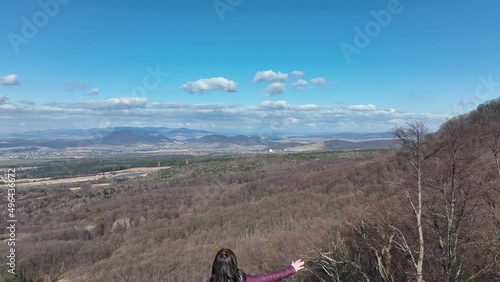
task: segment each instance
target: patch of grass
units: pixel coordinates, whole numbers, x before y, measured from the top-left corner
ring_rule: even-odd
[[[25,159],[18,160],[14,159],[8,159],[6,160],[0,160],[0,168],[13,168],[23,166],[36,166],[50,162],[51,162],[51,160],[47,160],[39,159],[35,160]]]

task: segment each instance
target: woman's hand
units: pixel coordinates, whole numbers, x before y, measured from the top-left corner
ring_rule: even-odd
[[[302,269],[304,268],[304,261],[300,260],[298,260],[294,262],[292,260],[291,266],[293,266],[296,272],[297,272]]]

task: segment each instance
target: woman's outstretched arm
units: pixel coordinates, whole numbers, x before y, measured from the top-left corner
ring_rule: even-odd
[[[246,282],[276,282],[286,278],[292,275],[303,268],[304,262],[301,260],[299,260],[294,262],[289,266],[285,268],[275,272],[267,274],[253,275],[247,275],[246,278]]]

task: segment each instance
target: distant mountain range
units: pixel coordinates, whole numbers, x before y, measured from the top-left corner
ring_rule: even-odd
[[[268,137],[240,135],[230,136],[208,131],[185,128],[178,128],[174,129],[154,127],[115,127],[115,128],[76,130],[59,130],[37,131],[12,135],[8,137],[0,137],[0,148],[11,148],[24,149],[28,147],[35,151],[39,148],[62,149],[76,147],[89,147],[89,148],[106,146],[117,147],[124,146],[131,150],[140,145],[158,149],[165,148],[185,150],[213,150],[292,151],[341,150],[384,149],[390,149],[396,146],[391,134],[386,132],[378,133],[342,133],[298,136],[300,135],[275,137],[271,141]]]
[[[171,139],[162,135],[155,135],[139,134],[135,133],[130,130],[126,129],[127,130],[120,130],[112,133],[106,136],[101,140],[97,140],[99,144],[114,145],[132,145],[138,143],[149,143],[151,144],[167,142],[173,142]]]
[[[20,138],[4,139],[0,144],[0,148],[19,147],[29,146],[34,147],[44,147],[56,149],[61,149],[71,147],[84,147],[94,145],[115,145],[120,146],[129,145],[133,145],[138,143],[155,144],[167,142],[174,142],[170,138],[160,135],[137,134],[129,130],[120,130],[111,133],[103,137],[99,137],[87,139],[74,140],[72,139],[54,139],[50,140],[46,139],[37,140]]]
[[[354,140],[365,140],[388,139],[393,139],[394,137],[391,132],[368,133],[360,133],[342,132],[344,133],[340,133],[322,134],[308,135],[308,137],[313,138],[331,139]]]
[[[234,136],[212,135],[207,135],[209,136],[204,136],[197,139],[190,139],[189,142],[206,143],[226,143],[239,145],[244,146],[254,146],[258,145],[269,146],[275,143],[270,141],[267,138],[254,136],[250,136],[240,135]]]
[[[135,134],[142,135],[162,135],[170,138],[174,137],[181,138],[193,138],[218,133],[209,131],[184,128],[173,128],[175,129],[164,127],[111,127],[107,128],[79,129],[67,129],[49,130],[25,132],[26,133],[6,134],[0,135],[0,140],[9,138],[16,138],[30,140],[40,140],[47,139],[51,140],[56,139],[77,140],[93,138],[101,138],[109,135],[115,132],[124,131],[128,131]]]

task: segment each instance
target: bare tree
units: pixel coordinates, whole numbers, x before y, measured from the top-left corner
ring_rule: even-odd
[[[462,250],[465,246],[463,242],[463,233],[471,230],[463,230],[466,222],[471,223],[472,219],[478,204],[475,200],[479,190],[473,179],[478,166],[476,162],[478,154],[472,136],[468,134],[460,122],[450,122],[441,129],[442,140],[441,144],[442,148],[432,163],[433,170],[429,182],[431,196],[428,203],[431,226],[438,240],[437,259],[441,265],[442,271],[447,281],[460,281],[464,271],[462,267]]]
[[[423,189],[422,185],[423,169],[424,162],[437,152],[440,149],[435,149],[431,151],[427,148],[428,138],[427,139],[428,130],[423,122],[414,121],[416,122],[408,123],[406,127],[396,127],[392,132],[395,137],[404,150],[408,151],[410,155],[408,160],[415,173],[417,178],[416,185],[416,202],[409,189],[405,187],[405,194],[410,204],[417,223],[418,243],[418,257],[414,258],[413,254],[409,254],[412,259],[410,262],[415,268],[417,282],[423,282],[423,269],[425,245],[423,228],[422,223],[422,213],[423,203],[422,199]],[[410,253],[412,252],[411,248],[406,248]]]
[[[371,226],[366,226],[365,222],[361,221],[359,225],[355,230],[363,240],[369,249],[373,251],[377,259],[376,267],[379,274],[384,282],[393,282],[394,278],[392,272],[392,257],[391,250],[392,250],[395,232],[387,232],[381,225]],[[372,242],[374,237],[378,237],[378,242]]]
[[[496,125],[492,126],[497,128],[496,129],[495,131],[494,129],[493,136],[491,143],[491,148],[496,162],[496,166],[499,178],[500,176],[500,126],[499,128],[500,125],[496,124],[498,125],[494,126]]]
[[[365,267],[361,261],[361,255],[352,251],[349,246],[348,239],[342,236],[338,232],[330,238],[329,252],[323,252],[320,248],[314,247],[315,252],[319,251],[320,257],[314,262],[328,278],[328,281],[338,282],[347,281],[357,281],[370,282],[369,274],[365,271]],[[327,281],[315,274],[319,280],[326,282]]]
[[[499,206],[498,199],[500,195],[500,188],[498,184],[500,183],[500,123],[496,123],[491,126],[490,130],[487,128],[483,131],[488,132],[493,128],[491,136],[485,136],[490,140],[489,144],[495,160],[496,168],[498,175],[497,181],[492,181],[492,183],[484,193],[484,198],[486,202],[489,207],[496,227],[496,231],[498,239],[500,240],[500,210]]]

